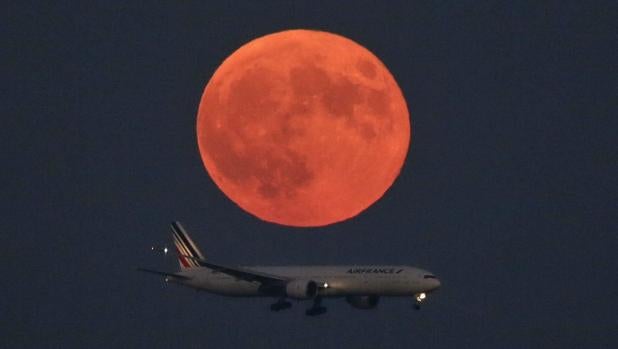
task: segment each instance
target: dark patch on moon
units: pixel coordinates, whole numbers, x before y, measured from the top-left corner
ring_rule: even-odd
[[[284,152],[285,156],[281,156],[277,154],[265,153],[264,165],[266,165],[263,170],[255,174],[260,184],[257,190],[264,199],[274,199],[283,196],[289,199],[295,196],[299,188],[303,187],[309,184],[314,177],[313,173],[309,169],[305,160],[301,155],[289,149]]]
[[[374,139],[377,135],[377,134],[373,126],[368,122],[363,122],[359,124],[360,132],[361,136],[367,141],[370,141]]]
[[[376,66],[371,62],[365,59],[362,59],[357,62],[356,68],[360,71],[362,75],[369,79],[371,79],[375,78],[376,74]]]
[[[353,121],[354,115],[354,106],[363,102],[363,99],[360,93],[359,85],[354,83],[345,77],[340,77],[336,80],[332,81],[322,95],[322,102],[328,111],[333,115],[337,117],[343,117],[349,121]]]
[[[289,78],[290,85],[296,99],[300,101],[310,99],[314,97],[322,95],[328,89],[331,84],[330,78],[327,72],[320,68],[312,64],[304,64],[306,65],[296,66],[290,69]]]
[[[274,93],[277,83],[273,78],[274,72],[263,67],[254,67],[246,71],[235,81],[230,84],[228,100],[224,103],[229,109],[226,114],[230,115],[230,123],[239,123],[238,125],[234,125],[233,129],[241,129],[248,123],[254,122],[270,114],[274,110],[278,109],[280,104],[279,100],[275,98]]]

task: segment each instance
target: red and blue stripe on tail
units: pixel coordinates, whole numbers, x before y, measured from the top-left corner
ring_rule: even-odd
[[[199,267],[198,260],[205,260],[204,256],[186,231],[179,222],[175,221],[171,223],[172,236],[178,253],[179,262],[181,269]]]

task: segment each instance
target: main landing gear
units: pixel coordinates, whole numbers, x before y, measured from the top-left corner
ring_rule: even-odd
[[[291,308],[292,305],[293,304],[285,300],[285,298],[280,298],[278,301],[270,306],[271,311],[275,311],[278,312],[278,311],[286,309]]]
[[[313,306],[310,308],[306,310],[305,314],[308,316],[315,316],[323,314],[327,311],[327,308],[321,305],[322,297],[318,296],[314,300]]]
[[[321,305],[322,297],[316,297],[313,302],[312,307],[306,310],[305,314],[308,316],[315,316],[323,314],[327,311],[327,308]],[[288,309],[292,307],[292,303],[288,301],[284,298],[280,298],[278,301],[270,306],[271,311],[277,312],[283,310]]]

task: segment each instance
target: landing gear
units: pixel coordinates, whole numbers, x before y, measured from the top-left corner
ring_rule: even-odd
[[[311,308],[307,309],[305,313],[306,313],[307,316],[315,316],[320,315],[326,312],[327,308],[321,305],[322,298],[319,296],[314,299],[314,301],[313,305]]]
[[[278,312],[278,311],[286,309],[291,308],[292,305],[293,304],[285,300],[285,298],[281,298],[275,303],[270,306],[271,311],[275,311]]]

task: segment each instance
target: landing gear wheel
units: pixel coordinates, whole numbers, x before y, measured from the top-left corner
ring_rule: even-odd
[[[307,309],[305,313],[306,313],[307,316],[316,316],[325,313],[327,310],[327,308],[321,305],[322,298],[319,296],[314,299],[313,305],[311,308]]]
[[[421,309],[421,305],[419,303],[415,303],[413,306],[415,310],[419,310]]]

